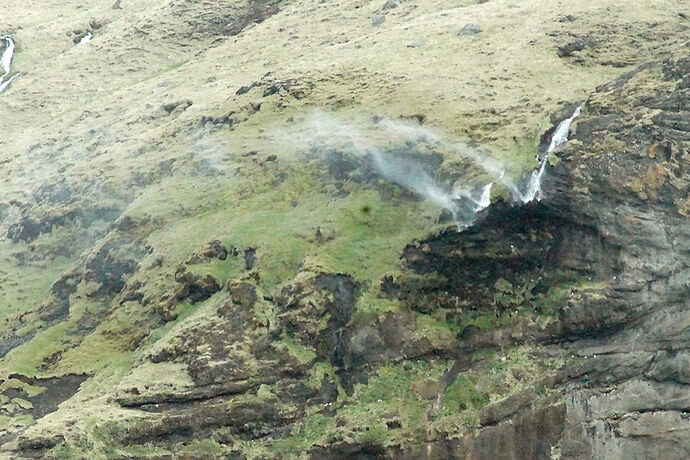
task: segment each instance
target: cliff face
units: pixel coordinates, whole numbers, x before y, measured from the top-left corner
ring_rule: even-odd
[[[459,337],[458,348],[462,354],[484,348],[524,347],[529,344],[530,356],[539,363],[561,356],[566,362],[530,388],[478,411],[481,429],[472,441],[445,442],[452,454],[441,451],[439,458],[454,456],[461,458],[683,458],[688,452],[686,353],[688,295],[690,284],[687,213],[689,145],[688,114],[690,61],[685,53],[662,63],[645,65],[596,90],[588,99],[569,145],[558,153],[544,183],[546,198],[540,203],[517,209],[494,207],[482,223],[462,234],[444,233],[407,248],[405,258],[413,272],[441,274],[442,283],[418,289],[408,283],[405,291],[415,305],[418,295],[431,296],[450,314],[448,297],[463,301],[470,297],[477,317],[508,315],[507,323],[494,328],[469,326]],[[523,312],[527,305],[535,310]]]
[[[568,2],[567,10],[546,10],[542,2],[356,2],[132,2],[44,3],[33,10],[9,5],[11,22],[0,17],[0,34],[11,34],[17,42],[13,84],[0,98],[0,322],[0,454],[9,457],[106,458],[371,459],[462,458],[686,458],[690,449],[687,346],[690,279],[690,66],[687,19],[679,3],[633,5],[621,12],[617,3]],[[506,174],[518,182],[534,167],[533,156],[548,143],[554,127],[584,101],[567,144],[551,153],[542,186],[543,199],[519,206],[508,201],[509,191],[496,184],[490,205],[461,233],[425,195],[485,178],[467,151],[507,164]],[[398,169],[383,169],[381,157]]]

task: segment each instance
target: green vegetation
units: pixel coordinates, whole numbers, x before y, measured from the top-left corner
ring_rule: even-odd
[[[288,350],[292,356],[294,356],[299,362],[303,364],[307,364],[311,362],[316,356],[315,352],[311,348],[303,346],[294,340],[294,338],[284,335],[280,341],[275,343],[278,348],[284,348]]]
[[[442,399],[441,409],[436,416],[441,417],[452,415],[469,409],[476,410],[486,405],[489,401],[488,397],[484,394],[480,393],[476,388],[476,382],[472,377],[458,376],[455,380],[446,390]]]

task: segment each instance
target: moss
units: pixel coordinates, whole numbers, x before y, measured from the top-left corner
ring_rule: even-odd
[[[242,257],[229,255],[225,260],[215,260],[202,264],[187,265],[188,271],[197,275],[203,276],[209,274],[222,285],[226,283],[230,279],[237,277],[244,271],[245,263]]]
[[[415,333],[418,337],[427,339],[436,349],[446,349],[451,348],[455,342],[455,338],[457,333],[453,325],[432,315],[423,314],[419,314],[416,319],[416,324],[417,328]]]
[[[354,312],[350,321],[351,325],[366,324],[380,318],[387,313],[400,310],[400,302],[381,297],[374,289],[368,289],[364,293],[358,297],[354,308]]]
[[[4,414],[0,415],[0,429],[6,430],[12,427],[27,427],[33,425],[35,422],[34,418],[29,414],[25,414],[12,415],[12,416]]]
[[[292,428],[290,435],[273,443],[269,447],[269,451],[277,455],[277,458],[284,459],[290,459],[303,458],[306,451],[314,445],[324,444],[330,433],[333,433],[336,429],[334,418],[317,414],[306,418],[304,421]]]
[[[339,382],[336,375],[336,370],[330,362],[316,362],[309,370],[309,378],[306,384],[315,389],[321,388],[323,380],[327,377]],[[342,387],[341,389],[339,385],[339,391],[342,391]]]
[[[393,444],[402,439],[421,440],[425,437],[426,413],[429,406],[428,401],[415,393],[413,386],[415,382],[431,378],[438,378],[446,365],[430,365],[423,361],[416,361],[393,366],[383,366],[376,375],[371,377],[366,385],[357,385],[353,395],[338,412],[337,417],[344,425],[341,429],[347,438],[357,442],[370,442],[384,446]],[[387,421],[395,421],[398,428],[388,426]]]
[[[276,342],[277,347],[285,349],[301,363],[306,364],[314,360],[316,356],[316,354],[312,348],[304,346],[295,341],[296,340],[284,333],[280,341]]]
[[[22,398],[14,398],[13,397],[12,402],[22,409],[27,410],[33,408],[33,404],[29,401]]]
[[[3,364],[6,369],[12,369],[13,372],[21,373],[25,375],[37,375],[44,359],[52,354],[63,350],[65,337],[70,325],[67,323],[61,323],[43,331],[21,347],[16,348],[6,355],[3,359]]]
[[[0,303],[3,307],[0,311],[0,321],[5,321],[10,318],[14,318],[32,310],[48,296],[52,285],[58,277],[72,265],[72,258],[60,256],[54,258],[48,263],[42,262],[20,261],[11,254],[20,254],[28,250],[28,245],[22,242],[13,244],[6,240],[0,240],[0,282],[3,287],[0,291]]]
[[[207,439],[208,440],[193,441],[183,447],[177,456],[182,457],[192,456],[195,458],[218,458],[223,457],[227,450],[224,446],[213,440]],[[157,454],[161,454],[163,452],[157,452]]]
[[[236,440],[233,444],[233,448],[240,451],[245,456],[247,460],[263,460],[276,458],[275,453],[268,448],[263,442],[250,440]]]
[[[374,282],[387,273],[397,268],[399,254],[411,237],[424,235],[435,218],[437,211],[432,214],[425,204],[402,200],[390,202],[382,199],[376,191],[359,188],[354,189],[346,196],[337,195],[326,186],[331,181],[323,177],[323,165],[289,165],[270,171],[247,169],[233,181],[218,184],[217,188],[191,190],[188,183],[168,181],[133,205],[130,211],[133,215],[153,208],[166,221],[178,206],[197,207],[192,218],[182,217],[163,231],[153,236],[160,247],[174,247],[176,252],[173,256],[181,263],[196,248],[180,246],[179,241],[219,238],[218,229],[222,228],[225,235],[219,237],[227,247],[256,248],[256,268],[260,276],[262,289],[269,294],[280,284],[294,277],[308,258],[325,271],[353,274],[360,281]],[[222,279],[230,278],[244,270],[243,263],[230,256],[227,261],[194,268],[207,271]],[[327,241],[320,241],[315,237],[317,228],[331,235]]]
[[[448,387],[442,398],[442,409],[438,412],[438,417],[442,417],[459,413],[469,409],[475,411],[485,406],[489,401],[488,397],[476,389],[476,381],[472,378],[460,375]]]

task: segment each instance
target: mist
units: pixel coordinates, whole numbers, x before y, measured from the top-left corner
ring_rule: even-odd
[[[446,134],[411,121],[398,119],[346,119],[315,110],[301,123],[297,123],[291,130],[279,129],[274,132],[295,146],[318,152],[336,149],[351,157],[367,158],[378,176],[422,197],[450,214],[460,230],[472,225],[480,212],[491,205],[491,194],[494,186],[500,185],[514,204],[522,204],[541,199],[541,183],[547,164],[546,155],[536,161],[534,170],[525,178],[517,182],[506,174],[509,165],[504,161],[478,149],[451,138]],[[466,165],[460,178],[452,184],[438,179],[434,165],[423,160],[434,152],[444,152],[446,159],[452,158]],[[567,141],[568,130],[573,120],[579,113],[579,107],[572,117],[560,123],[554,132],[548,152]]]

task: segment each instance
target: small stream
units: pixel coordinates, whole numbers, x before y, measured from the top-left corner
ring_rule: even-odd
[[[5,42],[4,49],[0,58],[0,65],[4,72],[2,76],[0,76],[0,94],[4,93],[8,88],[12,82],[18,75],[17,73],[9,78],[7,78],[11,71],[11,67],[13,60],[16,46],[14,40],[8,36],[2,36],[0,40]]]

